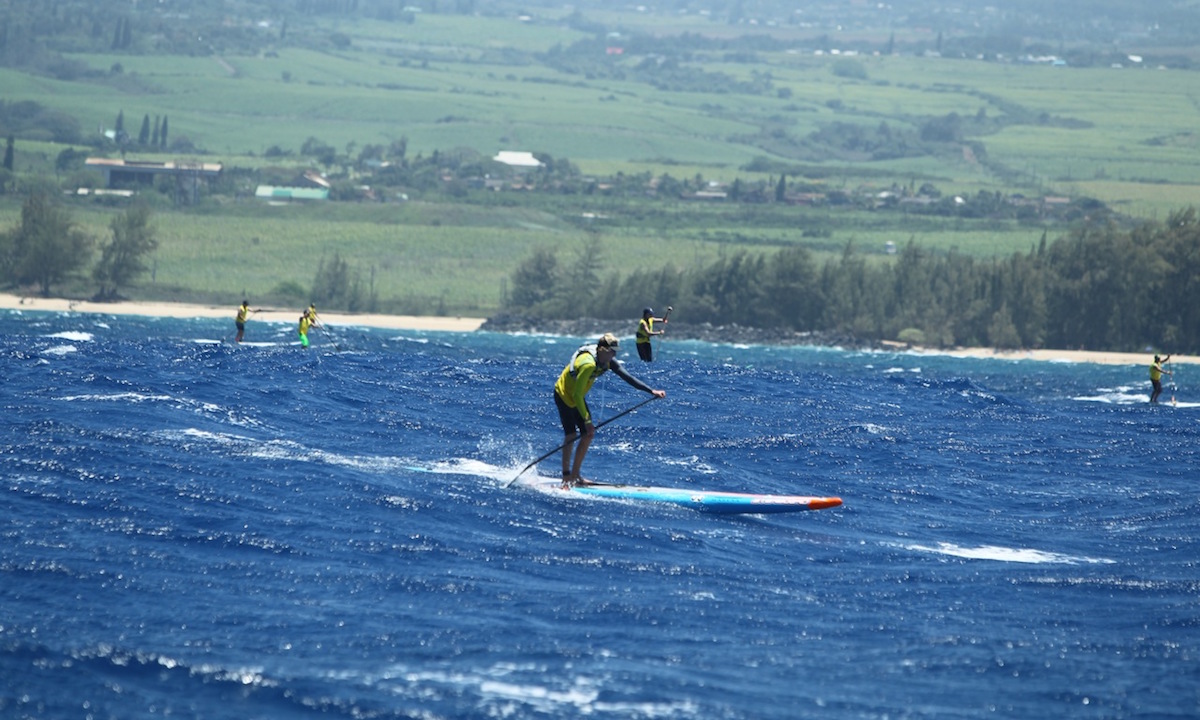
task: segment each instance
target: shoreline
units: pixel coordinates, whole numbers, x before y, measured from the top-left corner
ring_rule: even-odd
[[[232,328],[236,307],[155,301],[123,301],[108,303],[28,296],[0,293],[0,310],[77,313],[179,318],[227,318]],[[1087,363],[1110,365],[1148,366],[1154,352],[1134,353],[1099,351],[1042,349],[1005,351],[988,348],[955,348],[946,350],[905,346],[898,343],[884,343],[884,348],[900,353],[973,359],[1024,360],[1044,362]],[[361,326],[381,329],[450,332],[473,332],[482,329],[489,321],[484,318],[422,316],[320,312],[321,321],[332,325]],[[295,323],[302,309],[291,310],[265,309],[252,316],[252,321]],[[1173,355],[1170,362],[1181,364],[1200,364],[1200,356]]]
[[[50,312],[74,312],[85,314],[127,315],[178,318],[228,318],[231,331],[237,306],[219,306],[155,301],[151,302],[137,301],[97,302],[15,295],[0,293],[0,309],[7,310]],[[357,325],[381,329],[442,331],[451,332],[471,332],[479,329],[486,320],[482,318],[393,315],[373,314],[356,314],[318,311],[322,323],[349,326]],[[303,309],[283,310],[271,308],[262,310],[252,315],[251,322],[269,322],[296,323]]]
[[[1085,363],[1108,365],[1129,365],[1149,367],[1155,352],[1134,353],[1076,350],[1058,350],[1048,349],[1004,351],[987,348],[957,348],[946,350],[922,348],[914,348],[908,351],[919,355],[944,356],[968,359],[1025,360],[1042,362]],[[1172,356],[1168,364],[1200,364],[1200,356],[1185,356],[1181,354]]]

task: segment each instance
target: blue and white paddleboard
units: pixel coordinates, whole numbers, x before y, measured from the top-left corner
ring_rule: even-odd
[[[229,339],[205,339],[201,338],[192,340],[194,343],[204,345],[223,345],[233,347],[273,347],[291,344],[298,345],[298,342],[290,343],[262,341],[243,341],[239,343]]]
[[[563,489],[559,480],[543,479],[525,483],[540,491],[575,496],[597,497],[611,499],[673,504],[705,512],[756,514],[792,512],[830,508],[842,505],[841,497],[825,497],[772,495],[613,484],[593,484]]]

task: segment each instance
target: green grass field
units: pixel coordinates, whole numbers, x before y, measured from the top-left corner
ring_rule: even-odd
[[[169,117],[171,138],[186,138],[208,153],[189,159],[169,153],[136,157],[203,160],[240,168],[270,165],[261,155],[272,146],[295,152],[310,137],[341,150],[406,138],[409,156],[471,147],[486,157],[505,149],[544,152],[598,176],[645,173],[731,182],[769,179],[741,168],[757,157],[822,169],[821,187],[849,190],[934,183],[946,194],[972,195],[982,190],[1095,197],[1133,218],[1159,219],[1194,202],[1200,175],[1200,134],[1194,129],[1200,73],[1145,68],[1085,69],[899,56],[856,56],[867,77],[841,78],[832,71],[837,58],[812,54],[798,38],[795,51],[755,53],[755,62],[733,62],[719,53],[697,53],[683,68],[750,83],[769,74],[771,91],[762,93],[658,89],[638,78],[639,55],[593,58],[614,73],[567,74],[541,63],[539,54],[588,37],[557,22],[554,12],[531,23],[499,18],[422,14],[411,24],[342,19],[335,27],[352,42],[338,51],[317,43],[336,28],[297,25],[292,37],[313,37],[310,49],[282,45],[270,53],[200,57],[112,54],[72,55],[95,70],[123,69],[103,82],[65,82],[0,68],[6,99],[35,101],[75,116],[85,129],[111,128],[120,111],[135,133],[144,115]],[[627,270],[635,258],[668,258],[679,265],[703,264],[733,249],[766,252],[795,242],[825,256],[852,242],[863,252],[881,255],[886,242],[918,244],[983,257],[1027,251],[1042,236],[1042,228],[797,207],[759,228],[750,208],[663,207],[652,223],[627,219],[585,231],[567,200],[549,210],[421,203],[272,208],[241,200],[192,210],[159,209],[155,217],[161,243],[152,277],[131,294],[147,297],[220,301],[267,296],[288,282],[310,285],[318,262],[336,252],[373,283],[385,310],[484,315],[497,309],[512,269],[534,249],[601,242],[608,272]],[[986,163],[964,154],[860,161],[774,156],[760,142],[773,133],[799,139],[831,122],[914,130],[927,118],[952,114],[998,118],[1018,112],[1023,120],[990,135],[967,138],[986,148]],[[616,8],[591,20],[658,32],[734,32],[694,16],[669,18]],[[50,173],[61,146],[18,139],[16,172]],[[106,237],[110,207],[75,202],[76,219],[98,237]],[[10,227],[20,215],[12,197],[0,202],[0,223]],[[816,224],[829,232],[806,237],[803,230]],[[658,225],[672,212],[685,218]]]

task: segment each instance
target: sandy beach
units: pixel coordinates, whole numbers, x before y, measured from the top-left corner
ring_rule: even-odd
[[[24,297],[0,293],[0,309],[35,311],[184,318],[229,318],[231,328],[237,309],[236,305],[218,306],[179,303],[130,301],[110,303],[101,303],[54,298]],[[321,311],[317,309],[321,322],[329,325],[360,326],[387,329],[468,332],[478,330],[485,318],[414,316],[371,314],[351,314]],[[252,321],[262,321],[296,323],[303,308],[292,309],[263,309],[252,316]]]
[[[231,324],[237,308],[183,303],[130,301],[111,303],[101,303],[53,298],[25,297],[0,293],[0,309],[32,311],[61,312],[184,318],[228,318]],[[1097,351],[1040,349],[1034,350],[1000,351],[988,348],[958,348],[947,350],[914,348],[909,352],[949,357],[1087,363],[1117,365],[1148,365],[1155,353],[1126,353]],[[330,325],[359,326],[385,329],[472,332],[477,330],[485,323],[485,318],[418,316],[371,314],[352,314],[320,311],[319,315],[323,323]],[[302,308],[288,309],[264,309],[252,316],[253,321],[296,323]],[[1171,355],[1170,363],[1200,364],[1200,356]]]

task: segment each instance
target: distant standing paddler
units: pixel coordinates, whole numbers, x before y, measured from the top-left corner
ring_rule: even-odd
[[[311,327],[320,327],[316,320],[315,305],[310,305],[310,307],[304,311],[299,320],[298,331],[301,346],[305,348],[309,347],[308,331]]]
[[[652,336],[664,334],[664,330],[654,331],[653,326],[656,321],[667,323],[669,315],[673,308],[669,306],[666,313],[662,318],[655,318],[651,307],[644,308],[642,317],[636,335],[636,347],[640,359],[645,362],[653,362],[653,352],[651,341]]]
[[[243,340],[245,329],[245,325],[250,314],[258,312],[258,310],[251,310],[247,300],[243,300],[242,304],[238,309],[235,321],[237,332],[235,342],[239,343]]]
[[[1162,365],[1170,360],[1170,355],[1167,355],[1165,359],[1160,359],[1159,355],[1155,355],[1153,362],[1149,368],[1149,375],[1152,385],[1152,392],[1150,398],[1150,403],[1157,403],[1159,396],[1163,389],[1161,379],[1163,374],[1171,375],[1173,372],[1163,369]]]

